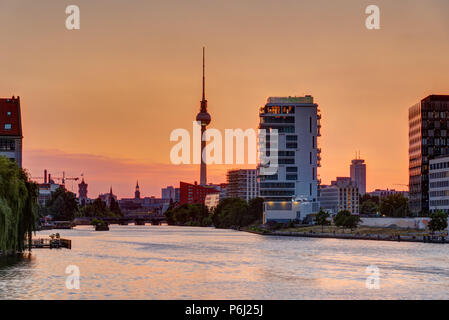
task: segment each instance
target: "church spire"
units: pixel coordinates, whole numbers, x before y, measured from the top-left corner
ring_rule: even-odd
[[[140,188],[138,182],[138,180],[137,180],[135,192],[135,199],[140,199]]]

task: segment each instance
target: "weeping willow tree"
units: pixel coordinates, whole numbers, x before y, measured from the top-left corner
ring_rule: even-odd
[[[0,251],[4,254],[24,251],[25,238],[31,243],[32,234],[35,229],[35,224],[38,207],[37,201],[38,195],[38,187],[35,183],[31,182],[26,172],[18,167],[17,164],[0,155]]]

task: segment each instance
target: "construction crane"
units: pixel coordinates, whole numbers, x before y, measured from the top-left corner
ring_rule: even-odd
[[[44,170],[44,177],[30,177],[33,179],[40,179],[44,180],[44,183],[50,183],[50,180],[56,180],[61,181],[61,184],[65,186],[65,182],[70,180],[71,182],[72,180],[72,193],[74,189],[73,181],[77,181],[81,178],[77,177],[66,177],[65,171],[62,172],[62,177],[55,177],[50,174],[47,175],[47,170]]]

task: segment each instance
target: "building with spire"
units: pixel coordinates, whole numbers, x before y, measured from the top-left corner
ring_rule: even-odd
[[[207,125],[211,122],[211,117],[207,110],[207,101],[205,98],[205,49],[203,46],[203,66],[202,89],[202,98],[200,106],[200,112],[197,114],[196,119],[197,122],[200,122],[201,128],[201,153],[200,176],[200,185],[204,186],[207,185],[207,172],[205,159],[203,159],[203,151],[206,146],[206,141],[202,138],[204,138],[204,134],[206,130]]]
[[[88,184],[86,184],[83,176],[82,181],[78,186],[79,187],[78,192],[79,198],[78,196],[79,202],[79,204],[82,206],[86,205],[88,202],[88,196],[87,198],[88,190]]]
[[[200,169],[200,183],[194,182],[196,183],[192,184],[180,181],[179,194],[179,205],[186,204],[186,203],[191,204],[195,203],[202,204],[204,203],[206,195],[214,193],[224,193],[224,184],[218,185],[207,183],[207,175],[206,160],[203,156],[206,147],[205,134],[207,125],[209,125],[211,121],[211,117],[207,110],[207,101],[205,97],[205,47],[203,47],[202,64],[202,99],[200,103],[200,111],[196,117],[196,121],[201,125],[201,147],[200,154],[201,158]]]
[[[135,199],[140,199],[141,195],[140,194],[140,188],[137,180],[135,191]]]

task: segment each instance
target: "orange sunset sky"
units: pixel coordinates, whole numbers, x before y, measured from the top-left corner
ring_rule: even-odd
[[[112,187],[119,198],[132,196],[137,178],[144,196],[160,196],[160,187],[177,184],[181,180],[190,181],[199,180],[199,166],[177,166],[170,164],[169,153],[174,143],[169,141],[170,132],[177,128],[191,129],[201,98],[201,47],[206,45],[206,95],[212,120],[210,128],[257,128],[259,110],[268,96],[313,95],[322,112],[322,135],[319,141],[323,159],[319,174],[324,184],[338,176],[349,176],[349,164],[358,149],[367,164],[367,189],[384,188],[406,189],[408,181],[408,108],[429,94],[449,94],[449,0],[343,1],[325,0],[226,0],[162,0],[158,1],[106,0],[37,1],[1,0],[0,5],[0,97],[21,96],[24,139],[24,165],[34,177],[41,177],[45,168],[54,175],[80,176],[83,172],[92,198]],[[81,12],[81,30],[68,31],[65,27],[65,7],[72,4],[79,5]],[[367,30],[365,9],[370,3],[380,6],[381,30]],[[225,182],[226,166],[209,166],[209,182]]]

